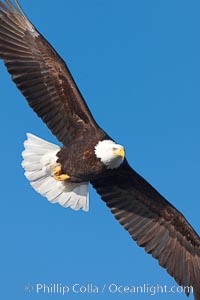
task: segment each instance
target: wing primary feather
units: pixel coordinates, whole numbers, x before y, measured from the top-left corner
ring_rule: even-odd
[[[18,22],[14,16],[14,14],[12,15],[13,17],[11,18],[9,14],[10,14],[10,12],[9,10],[7,14],[5,11],[1,10],[0,11],[0,15],[2,19],[3,22],[2,23],[1,27],[3,27],[9,30],[10,29],[12,29],[14,32],[18,32],[22,37],[23,32],[23,28],[19,27],[20,26],[16,27],[16,22],[18,26],[19,25]],[[3,5],[2,1],[1,3],[0,1],[0,7],[4,6]],[[5,26],[6,24],[6,28]]]
[[[22,16],[23,14],[24,18],[26,18],[27,20],[27,18],[22,8],[18,2],[19,1],[15,0],[14,1],[18,9]],[[7,0],[7,1],[8,1],[9,0]]]
[[[6,5],[5,6],[3,2],[0,2],[0,7],[1,7],[4,9],[2,10],[8,13],[10,12],[10,11]],[[6,1],[7,3],[7,0]]]
[[[5,1],[12,11],[16,13],[17,12],[18,12],[16,9],[16,8],[12,3],[10,0],[5,0]],[[16,2],[18,1],[14,0],[15,3],[18,3]],[[9,13],[9,10],[8,11]]]
[[[27,50],[29,51],[28,47],[23,43],[21,43],[20,39],[19,39],[14,36],[10,34],[9,33],[8,31],[0,29],[0,34],[1,32],[0,39],[3,43],[4,42],[6,38],[6,45],[12,47],[10,48],[15,47],[17,46],[16,50],[18,49],[23,50]]]

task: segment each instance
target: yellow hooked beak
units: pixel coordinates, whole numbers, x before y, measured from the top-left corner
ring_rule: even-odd
[[[125,156],[125,151],[123,147],[122,148],[114,149],[113,148],[113,153],[117,156],[121,157],[123,160]]]

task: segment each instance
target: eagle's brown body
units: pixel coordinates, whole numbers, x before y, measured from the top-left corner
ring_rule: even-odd
[[[70,177],[70,181],[75,182],[81,182],[90,181],[101,177],[105,175],[107,170],[105,165],[96,157],[95,152],[95,147],[99,141],[110,138],[102,130],[98,130],[98,131],[86,134],[75,142],[63,147],[58,154],[58,162],[61,164],[63,173],[67,173]]]
[[[192,287],[195,300],[200,300],[200,239],[198,235],[181,213],[177,210],[148,183],[129,166],[126,160],[116,169],[108,170],[95,155],[94,149],[99,141],[109,138],[106,134],[97,124],[91,114],[66,65],[57,53],[28,20],[19,5],[17,0],[0,1],[0,57],[4,62],[16,85],[27,100],[29,105],[46,124],[52,132],[63,145],[63,149],[58,154],[58,161],[62,167],[62,172],[70,175],[70,180],[76,182],[90,181],[96,190],[119,222],[129,233],[139,246],[144,247],[145,251],[157,259],[160,265],[166,269],[179,285]],[[31,136],[31,140],[40,143],[39,139]],[[42,142],[46,147],[52,149],[52,145]],[[185,294],[190,295],[187,289]],[[35,175],[31,173],[32,179]]]

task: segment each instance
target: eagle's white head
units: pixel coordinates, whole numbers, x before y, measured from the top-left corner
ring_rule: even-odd
[[[124,147],[118,144],[111,140],[102,140],[104,141],[99,141],[97,145],[95,147],[95,153],[98,159],[99,158],[103,164],[105,164],[108,169],[113,169],[117,168],[121,165],[124,160],[125,152]]]

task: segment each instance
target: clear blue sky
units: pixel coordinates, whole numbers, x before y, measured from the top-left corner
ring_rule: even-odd
[[[146,0],[139,1],[131,0],[57,0],[54,5],[54,1],[29,1],[21,0],[20,3],[31,20],[39,30],[52,44],[67,62],[75,79],[98,123],[115,139],[126,148],[127,157],[133,168],[143,176],[183,213],[195,229],[200,232],[199,218],[200,204],[199,186],[200,176],[200,40],[200,1],[173,0]],[[118,223],[92,188],[90,188],[90,209],[88,213],[74,211],[51,204],[32,189],[24,176],[21,166],[21,154],[26,132],[31,132],[51,142],[57,142],[47,128],[30,109],[21,95],[15,87],[1,62],[0,75],[1,115],[0,119],[1,137],[1,170],[0,174],[1,194],[0,226],[1,230],[1,298],[5,300],[18,299],[23,300],[56,299],[106,299],[110,300],[133,299],[185,299],[185,294],[139,294],[101,293],[97,294],[81,293],[70,293],[64,296],[57,294],[37,294],[33,291],[26,292],[24,287],[28,285],[59,283],[70,286],[76,283],[83,285],[89,283],[101,287],[105,284],[132,285],[175,285],[175,281],[148,255],[132,241],[128,234]]]

